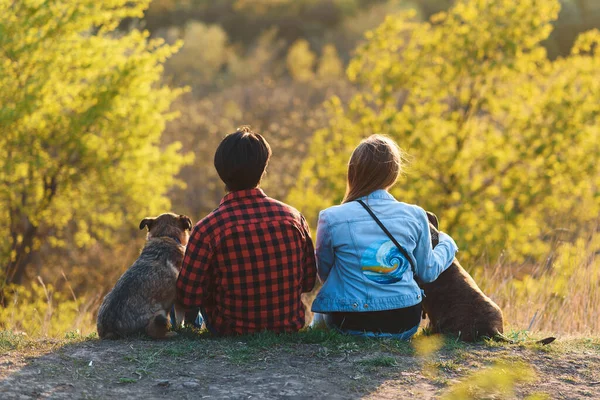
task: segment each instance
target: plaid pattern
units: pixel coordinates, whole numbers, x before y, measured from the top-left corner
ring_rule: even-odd
[[[277,332],[297,331],[304,326],[305,312],[300,293],[312,290],[316,279],[316,266],[313,245],[306,220],[298,211],[287,205],[266,196],[260,188],[233,192],[226,195],[217,209],[196,224],[190,238],[177,285],[179,300],[186,308],[201,308],[208,326],[217,333],[223,335],[255,333],[266,330]]]

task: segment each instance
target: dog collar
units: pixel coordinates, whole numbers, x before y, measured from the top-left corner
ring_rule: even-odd
[[[162,236],[165,238],[169,238],[175,241],[176,242],[180,245],[182,245],[182,244],[179,238],[174,236]]]

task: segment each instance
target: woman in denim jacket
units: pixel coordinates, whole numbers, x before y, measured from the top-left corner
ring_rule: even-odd
[[[401,150],[393,140],[381,135],[373,135],[360,143],[351,156],[349,163],[346,195],[341,205],[328,208],[319,214],[316,248],[318,273],[323,285],[312,306],[312,311],[316,313],[314,326],[324,322],[327,326],[345,333],[408,339],[417,331],[421,316],[422,291],[416,281],[432,282],[451,264],[457,251],[457,246],[451,237],[440,231],[439,245],[432,249],[428,220],[423,209],[415,205],[398,202],[387,190],[396,183],[401,172],[402,160]],[[367,205],[405,251],[410,260],[398,248],[367,211],[357,200],[361,200]],[[415,267],[414,273],[411,264]]]

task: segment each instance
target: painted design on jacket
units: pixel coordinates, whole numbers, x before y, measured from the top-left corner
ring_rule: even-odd
[[[361,265],[363,273],[369,280],[382,284],[391,284],[400,281],[405,272],[410,268],[410,264],[407,259],[403,256],[391,240],[381,240],[371,244],[364,252],[361,259]]]

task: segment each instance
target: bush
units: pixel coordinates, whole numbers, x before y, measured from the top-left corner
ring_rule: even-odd
[[[18,2],[0,1],[0,89],[0,221],[0,264],[5,268],[0,273],[7,283],[24,283],[35,252],[45,243],[53,247],[82,247],[98,241],[112,242],[127,220],[138,221],[145,216],[170,209],[167,189],[183,183],[173,179],[181,167],[192,160],[181,152],[181,145],[176,142],[165,148],[160,146],[161,134],[167,121],[174,116],[169,110],[171,103],[181,92],[160,83],[163,61],[177,49],[159,39],[149,40],[147,32],[133,30],[125,34],[115,33],[117,26],[126,18],[141,17],[149,0],[81,1],[58,0],[46,1],[23,0]]]
[[[581,36],[568,58],[549,61],[542,43],[549,35],[559,10],[559,2],[531,0],[515,2],[497,0],[475,1],[458,1],[448,13],[437,14],[427,23],[415,22],[410,13],[401,13],[367,34],[368,42],[359,48],[347,71],[350,79],[360,86],[360,92],[347,104],[334,97],[329,104],[331,120],[327,128],[316,132],[296,187],[287,199],[315,222],[318,211],[339,202],[344,194],[346,164],[352,150],[361,139],[375,133],[389,134],[410,154],[412,162],[406,174],[392,190],[398,199],[419,205],[437,214],[442,227],[455,238],[461,250],[460,258],[467,263],[481,257],[489,264],[501,256],[513,262],[540,261],[548,255],[559,234],[570,242],[588,235],[597,226],[600,209],[600,165],[596,162],[600,149],[600,116],[596,110],[600,99],[600,81],[597,76],[600,58],[595,47],[600,40],[599,32],[589,32]]]
[[[0,308],[0,330],[24,333],[31,337],[64,337],[65,333],[74,331],[87,334],[95,332],[95,319],[93,311],[99,306],[99,298],[81,299],[76,298],[74,294],[56,291],[52,285],[46,285],[40,279],[29,287],[14,285],[7,286],[4,290],[5,307]]]

